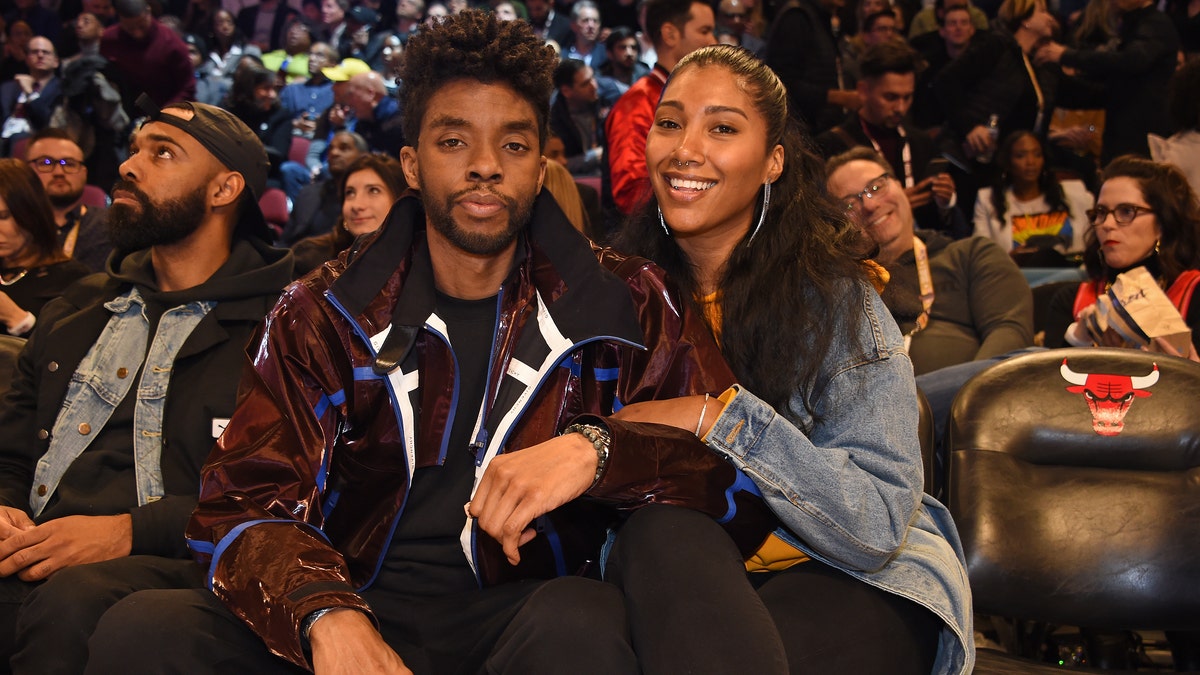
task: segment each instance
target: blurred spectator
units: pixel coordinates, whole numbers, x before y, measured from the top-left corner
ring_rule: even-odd
[[[542,39],[553,41],[561,46],[566,45],[570,40],[572,29],[570,20],[567,16],[559,15],[554,8],[553,0],[527,0],[526,5],[529,16],[529,22],[535,31]]]
[[[256,45],[263,54],[283,47],[288,21],[298,14],[283,0],[259,0],[258,4],[245,7],[238,12],[235,23],[249,43]]]
[[[563,141],[567,160],[566,167],[573,175],[598,175],[603,157],[603,120],[600,113],[598,90],[593,70],[582,61],[574,59],[568,59],[561,62],[554,72],[555,97],[550,109],[549,122],[550,130]]]
[[[904,123],[912,103],[918,57],[912,49],[900,42],[889,41],[868,50],[862,63],[862,77],[855,88],[862,105],[842,122],[819,136],[816,141],[825,157],[837,155],[855,147],[866,146],[883,156],[895,170],[895,179],[904,191],[917,219],[928,226],[957,238],[969,234],[969,228],[962,214],[955,208],[956,188],[943,160],[941,169],[931,163],[939,154],[932,138],[925,132]]]
[[[495,5],[493,12],[500,21],[516,21],[519,17],[515,4],[506,0]]]
[[[108,61],[101,56],[88,56],[77,59],[64,68],[62,78],[63,104],[57,108],[51,118],[50,126],[67,130],[82,149],[87,165],[89,182],[106,189],[117,180],[119,164],[127,148],[127,138],[125,134],[130,122],[130,117],[123,108],[121,94],[108,80],[104,73],[109,67]]]
[[[201,37],[209,37],[213,24],[213,20],[216,12],[220,7],[220,0],[189,0],[182,16],[183,25],[185,33],[191,33]]]
[[[395,158],[372,152],[359,157],[352,162],[338,184],[341,218],[330,232],[299,241],[292,248],[296,261],[296,274],[302,275],[335,257],[352,243],[356,237],[373,232],[382,225],[393,204],[407,188],[400,162]]]
[[[1094,205],[1094,198],[1081,181],[1074,179],[1059,181],[1050,169],[1042,142],[1030,131],[1017,131],[1004,140],[997,153],[996,161],[1000,172],[993,184],[980,190],[974,212],[974,235],[988,237],[1011,253],[1019,265],[1042,267],[1067,266],[1061,253],[1084,250],[1084,233],[1088,227],[1087,211]]]
[[[343,41],[348,40],[349,36],[345,34],[347,28],[345,15],[350,6],[348,0],[322,0],[321,7],[322,22],[326,30],[326,36],[324,40],[338,49],[340,54]]]
[[[1168,90],[1167,106],[1175,133],[1167,139],[1155,134],[1149,134],[1148,141],[1151,154],[1155,161],[1171,163],[1179,167],[1187,177],[1193,192],[1200,196],[1200,59],[1193,58],[1176,72],[1171,79]]]
[[[0,82],[8,81],[18,74],[28,73],[26,50],[34,34],[28,23],[20,20],[8,23],[3,52],[3,57],[0,61]]]
[[[1031,57],[1036,47],[1051,36],[1058,25],[1041,0],[1006,0],[1000,10],[997,29],[976,35],[966,52],[946,65],[935,81],[934,88],[945,111],[953,141],[961,145],[966,156],[983,164],[991,164],[999,140],[1020,129],[1042,133],[1046,131],[1058,88],[1058,70],[1052,66],[1034,66]],[[996,115],[998,129],[989,129],[989,119]]]
[[[361,136],[353,132],[344,130],[335,133],[328,147],[328,165],[329,171],[302,188],[294,200],[290,219],[280,238],[281,245],[291,246],[301,239],[331,232],[341,215],[341,197],[339,185],[350,163],[369,152],[366,142]]]
[[[444,3],[436,1],[428,4],[425,14],[424,24],[430,26],[434,25],[449,15],[449,11]]]
[[[292,115],[279,105],[275,73],[260,66],[249,65],[239,69],[235,74],[230,94],[228,109],[248,126],[262,142],[271,163],[268,185],[281,188],[280,166],[288,157],[292,135]]]
[[[4,288],[0,292],[0,324],[8,334],[25,337],[32,331],[43,306],[61,294],[66,287],[90,272],[86,266],[64,255],[56,240],[56,230],[50,206],[41,183],[33,170],[22,159],[0,159],[0,280]]]
[[[845,0],[797,0],[786,5],[776,19],[767,38],[766,60],[787,88],[793,114],[803,121],[811,134],[815,135],[835,125],[848,111],[856,109],[860,101],[853,88],[854,84],[844,71],[837,39],[831,27],[833,12],[842,6]]]
[[[5,13],[4,18],[9,25],[19,21],[28,25],[33,35],[44,36],[53,43],[57,43],[61,30],[61,22],[56,12],[43,6],[36,0],[12,0],[13,8]]]
[[[0,113],[3,117],[3,126],[0,137],[10,143],[15,139],[26,136],[45,127],[62,96],[61,82],[56,74],[59,63],[54,46],[50,40],[39,36],[31,39],[26,50],[27,73],[15,75],[13,79],[0,85]]]
[[[101,272],[112,249],[106,224],[107,208],[103,206],[87,206],[83,204],[83,196],[88,177],[83,151],[67,132],[59,129],[46,129],[34,135],[27,146],[24,159],[35,169],[48,197],[57,229],[57,241],[64,255],[75,259],[94,272]]]
[[[595,3],[590,0],[577,0],[572,6],[572,34],[568,44],[563,45],[563,59],[575,59],[583,62],[594,69],[600,67],[607,57],[603,44],[599,41],[602,25],[600,13]]]
[[[77,54],[63,60],[63,67],[80,58],[91,56],[99,56],[99,50],[100,40],[104,30],[104,26],[96,16],[85,12],[77,16],[74,22],[74,30],[79,51]]]
[[[971,22],[977,31],[988,31],[991,27],[986,14],[975,6],[968,0],[935,0],[932,6],[928,6],[916,14],[910,23],[908,35],[910,40],[922,35],[933,33],[937,31],[946,10],[953,8],[965,8],[969,13]]]
[[[766,42],[760,38],[747,31],[749,16],[749,8],[743,0],[721,0],[718,6],[716,17],[717,25],[726,28],[736,39],[736,44],[748,50],[761,58],[765,54]]]
[[[122,95],[126,112],[132,117],[137,117],[133,103],[143,91],[159,106],[169,102],[194,99],[196,91],[194,71],[186,47],[180,37],[153,18],[146,0],[115,0],[114,6],[118,15],[118,24],[106,29],[101,40],[100,53],[110,61],[117,78],[116,84]]]
[[[402,83],[400,78],[404,55],[404,45],[400,36],[393,34],[385,38],[381,55],[382,64],[381,73],[389,96],[399,97]]]
[[[422,20],[425,9],[425,3],[421,0],[398,0],[396,4],[396,21],[394,32],[400,39],[402,43],[407,43],[408,37],[418,30]]]
[[[342,43],[337,46],[343,58],[356,58],[368,63],[375,70],[381,69],[381,53],[384,40],[388,34],[377,30],[375,26],[379,19],[378,13],[368,7],[354,6],[346,14],[346,29]]]
[[[262,55],[264,67],[281,75],[286,84],[306,80],[309,76],[308,55],[314,39],[311,30],[297,15],[289,21],[286,29],[283,47]]]
[[[1161,6],[1172,21],[1180,38],[1182,52],[1189,57],[1200,54],[1200,8],[1194,0],[1165,0]]]
[[[605,197],[611,196],[617,209],[623,214],[629,214],[648,197],[650,189],[645,158],[646,137],[653,121],[654,112],[670,72],[678,61],[699,47],[715,44],[714,32],[715,20],[711,6],[698,0],[646,0],[646,30],[653,40],[658,60],[651,73],[634,83],[612,108],[605,123],[607,146],[606,154],[612,190],[603,191]]]
[[[634,33],[629,27],[619,26],[612,30],[605,42],[607,53],[607,58],[597,71],[604,81],[599,81],[601,101],[605,105],[611,107],[619,97],[625,93],[633,83],[650,72],[650,68],[640,60],[640,46]]]
[[[391,157],[398,157],[400,149],[405,143],[402,127],[402,112],[398,100],[387,95],[386,87],[379,73],[372,71],[353,76],[350,80],[346,98],[346,103],[355,116],[354,130],[366,140],[371,150],[381,152]]]
[[[928,129],[939,126],[945,121],[945,114],[934,90],[934,82],[944,67],[965,52],[976,32],[967,8],[960,6],[949,8],[939,15],[939,30],[935,33],[928,33],[911,39],[911,46],[918,51],[925,63],[925,67],[917,77],[912,114],[913,123],[919,128]],[[1096,0],[1103,3],[1109,0]]]
[[[578,187],[571,173],[562,165],[557,162],[547,162],[543,186],[543,190],[548,191],[575,229],[591,238],[589,233],[590,227],[587,213],[584,208]]]
[[[214,62],[206,58],[207,46],[201,38],[192,34],[185,34],[183,38],[195,73],[196,87],[196,101],[212,105],[220,105],[225,99],[232,83],[231,79],[218,72]]]
[[[261,51],[255,46],[246,43],[244,35],[236,25],[232,14],[226,10],[220,8],[213,16],[213,22],[211,28],[211,39],[208,40],[210,49],[209,57],[213,62],[218,73],[231,79],[243,55],[249,54],[261,57]]]
[[[286,85],[280,93],[280,104],[292,116],[294,133],[311,138],[315,130],[316,120],[334,103],[333,90],[333,83],[323,74],[322,69],[336,64],[336,52],[327,44],[319,42],[312,45],[307,53],[306,64],[309,76],[307,80]]]
[[[1147,133],[1170,134],[1170,123],[1165,105],[1167,86],[1177,64],[1177,56],[1180,46],[1179,37],[1170,19],[1156,8],[1152,0],[1113,0],[1120,14],[1117,48],[1112,51],[1088,51],[1068,48],[1051,40],[1037,51],[1038,63],[1058,63],[1077,72],[1100,89],[1100,96],[1085,101],[1076,99],[1077,107],[1099,107],[1088,103],[1100,103],[1106,112],[1102,149],[1103,162],[1126,153],[1149,157]]]
[[[83,12],[89,13],[95,15],[106,28],[116,23],[118,18],[112,0],[82,0],[82,4]]]

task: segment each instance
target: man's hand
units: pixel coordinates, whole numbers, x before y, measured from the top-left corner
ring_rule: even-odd
[[[480,528],[501,543],[509,563],[515,565],[520,561],[518,548],[534,538],[536,532],[528,527],[533,520],[582,495],[593,483],[598,463],[598,455],[590,441],[578,432],[559,436],[523,450],[496,456],[490,463],[468,508],[468,515],[477,518]]]
[[[0,577],[8,577],[15,574],[24,581],[39,581],[66,567],[124,557],[130,554],[132,546],[132,534],[131,517],[127,514],[111,516],[69,516],[49,521],[9,536],[0,543]]]
[[[1042,45],[1037,51],[1035,55],[1035,62],[1039,65],[1047,63],[1060,63],[1063,54],[1066,50],[1065,46],[1058,42],[1050,41]]]
[[[827,96],[828,103],[839,106],[851,111],[857,110],[861,106],[862,102],[856,90],[829,90]]]
[[[0,541],[5,540],[12,536],[29,529],[32,529],[35,525],[28,515],[22,510],[6,506],[0,506]]]
[[[31,75],[25,74],[18,74],[13,76],[13,78],[18,84],[22,92],[26,94],[32,93],[34,81]]]
[[[326,675],[372,673],[395,675],[413,675],[401,659],[383,639],[368,617],[360,611],[347,608],[332,611],[319,618],[313,625],[309,633],[309,638],[312,649],[312,662],[315,675]]]
[[[929,204],[933,199],[932,186],[933,178],[927,178],[909,187],[904,189],[912,209],[917,209]]]
[[[714,397],[708,397],[707,402],[704,396],[686,396],[681,398],[648,401],[626,405],[612,417],[626,421],[655,423],[673,426],[694,433],[701,418],[701,408],[705,410],[700,431],[701,438],[707,433],[724,409],[724,404]]]
[[[977,125],[968,133],[964,141],[964,148],[971,158],[983,155],[995,149],[995,140],[986,126],[982,125]]]
[[[951,176],[947,173],[939,173],[930,178],[932,196],[939,209],[944,210],[949,208],[954,200],[956,192],[956,186]]]

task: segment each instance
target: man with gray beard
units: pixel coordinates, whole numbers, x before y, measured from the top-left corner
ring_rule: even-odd
[[[291,277],[292,256],[265,243],[269,235],[255,199],[264,190],[269,163],[263,147],[251,130],[225,110],[197,103],[172,104],[160,111],[142,98],[149,121],[133,135],[130,158],[122,164],[107,222],[116,252],[108,261],[107,274],[88,277],[46,306],[19,360],[11,388],[0,407],[0,656],[18,672],[81,672],[87,656],[86,641],[101,613],[124,594],[140,588],[199,584],[201,570],[188,558],[183,537],[185,523],[196,502],[200,468],[234,408],[244,345]]]

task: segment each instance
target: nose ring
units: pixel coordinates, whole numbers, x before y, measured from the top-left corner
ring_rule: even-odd
[[[677,167],[686,167],[690,166],[690,160],[682,162],[678,160],[673,160]]]

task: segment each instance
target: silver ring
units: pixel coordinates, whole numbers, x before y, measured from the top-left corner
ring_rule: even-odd
[[[678,160],[674,160],[675,164],[679,167],[686,167],[690,166],[690,160],[682,162]]]

